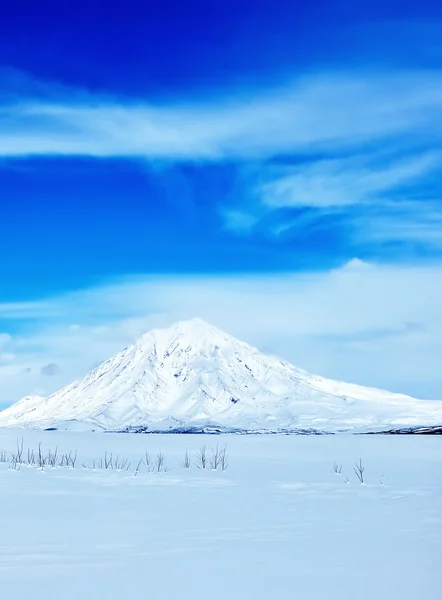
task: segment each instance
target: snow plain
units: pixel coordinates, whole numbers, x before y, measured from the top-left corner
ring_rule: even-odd
[[[267,599],[340,600],[440,598],[440,560],[442,549],[442,439],[438,436],[333,435],[329,436],[240,435],[143,435],[0,429],[0,448],[13,453],[18,439],[24,436],[24,447],[65,450],[78,449],[76,468],[28,467],[12,471],[10,463],[0,463],[1,501],[0,598],[57,600],[142,598],[151,599]],[[229,466],[225,472],[180,467],[186,448],[193,455],[203,443],[210,449],[218,444],[228,446]],[[149,474],[143,466],[135,478],[133,470],[147,448],[152,455],[163,451],[169,471]],[[130,471],[82,469],[103,457],[105,451],[131,460]],[[365,467],[365,483],[360,485],[352,467],[360,457]],[[334,473],[333,463],[343,464],[341,476]]]

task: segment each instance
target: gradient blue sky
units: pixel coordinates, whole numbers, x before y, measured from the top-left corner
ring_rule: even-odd
[[[305,368],[330,376],[432,398],[442,398],[442,375],[438,374],[442,353],[442,197],[442,4],[434,2],[326,2],[194,0],[184,3],[163,1],[144,3],[26,2],[3,7],[0,37],[0,403],[9,403],[28,393],[48,393],[79,376],[150,327],[197,315],[269,351],[277,353]]]

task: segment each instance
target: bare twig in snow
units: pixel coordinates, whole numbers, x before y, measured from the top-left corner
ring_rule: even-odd
[[[185,455],[183,461],[179,463],[182,468],[189,469],[191,465],[191,460],[190,455],[187,449],[186,450]]]
[[[136,477],[140,469],[141,464],[143,463],[143,459],[140,459],[140,460],[136,468],[135,473],[135,477]]]
[[[22,457],[23,453],[24,441],[23,436],[20,442],[17,440],[17,455],[16,455],[18,464],[23,462]]]
[[[145,451],[144,462],[145,464],[148,469],[148,471],[150,471],[151,461],[151,457],[147,450]]]
[[[46,461],[43,455],[41,447],[41,442],[39,442],[38,449],[38,465],[43,471],[43,468],[46,463]]]
[[[209,463],[210,461],[210,467],[214,470],[218,470],[219,467],[224,471],[227,467],[227,445],[224,446],[224,448],[219,448],[219,445],[217,444],[215,449],[212,449],[210,458]]]
[[[207,464],[206,445],[203,445],[200,449],[196,455],[196,466],[201,469],[206,469]]]
[[[222,450],[221,452],[220,461],[221,470],[224,471],[228,468],[228,462],[227,447],[227,443]]]
[[[161,452],[157,454],[155,466],[155,471],[159,473],[160,472],[165,472],[168,470],[165,466],[165,458],[164,456]]]
[[[359,462],[355,463],[354,471],[357,477],[361,484],[365,483],[364,482],[364,473],[365,467],[362,465],[362,461],[360,457]]]
[[[341,475],[342,473],[342,465],[339,465],[335,460],[333,467],[333,472],[336,474]]]

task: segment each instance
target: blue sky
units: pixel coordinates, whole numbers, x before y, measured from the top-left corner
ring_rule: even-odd
[[[8,403],[27,393],[49,393],[92,367],[151,326],[167,324],[176,319],[199,315],[268,351],[277,353],[305,368],[330,376],[433,398],[442,398],[442,377],[435,373],[442,357],[440,316],[442,235],[442,7],[437,2],[317,2],[312,5],[283,0],[244,2],[204,0],[187,2],[91,3],[27,2],[4,9],[0,29],[0,355],[1,403]]]

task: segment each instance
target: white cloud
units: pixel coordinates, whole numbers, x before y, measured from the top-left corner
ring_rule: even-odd
[[[6,303],[0,303],[0,319],[8,319],[31,318],[38,316],[43,318],[52,314],[55,308],[50,302],[45,302],[28,302]]]
[[[12,336],[6,333],[0,333],[0,350],[7,346],[12,340]],[[0,305],[1,307],[1,303]]]
[[[442,301],[442,265],[407,267],[370,265],[356,259],[339,269],[328,272],[263,276],[221,277],[147,277],[74,293],[50,300],[57,316],[43,321],[38,317],[21,336],[14,336],[11,351],[16,355],[13,363],[0,365],[0,402],[10,402],[36,390],[46,394],[81,376],[152,327],[168,325],[176,320],[199,316],[268,352],[275,353],[306,369],[328,376],[420,395],[442,398],[442,376],[439,369],[442,358],[442,317],[440,309]],[[59,365],[59,372],[50,378],[41,375],[41,367],[51,363]],[[23,377],[24,369],[32,369]]]
[[[0,352],[0,363],[9,363],[14,361],[15,360],[15,356],[13,353],[5,352]]]
[[[125,156],[177,160],[183,159],[208,160],[227,158],[267,158],[279,153],[299,151],[315,152],[321,149],[335,150],[361,143],[365,145],[394,136],[425,131],[427,137],[440,140],[442,109],[442,72],[409,71],[388,73],[360,72],[323,73],[299,78],[294,82],[271,92],[256,92],[211,100],[204,97],[196,101],[171,104],[150,103],[145,100],[124,102],[55,86],[52,99],[45,86],[45,93],[0,106],[0,122],[2,130],[0,156],[25,156],[35,154],[110,156]]]
[[[270,208],[291,207],[313,207],[322,208],[352,205],[379,201],[379,197],[399,185],[411,182],[433,171],[441,171],[442,157],[440,152],[426,153],[405,159],[392,160],[387,156],[379,156],[379,153],[366,154],[354,157],[347,157],[315,161],[307,164],[303,163],[292,167],[276,170],[270,180],[260,186],[258,194],[263,204]]]
[[[424,245],[428,248],[438,249],[442,248],[442,197],[438,200],[426,199],[424,195],[413,198],[401,198],[400,201],[379,203],[376,210],[349,217],[353,230],[351,234],[355,243],[362,243],[374,248],[377,243],[397,241]]]
[[[442,199],[440,195],[440,184],[442,180],[442,156],[440,152],[427,150],[404,157],[392,156],[387,152],[375,148],[359,154],[334,158],[304,161],[291,165],[263,167],[259,183],[254,187],[253,192],[240,198],[236,206],[229,208],[223,207],[220,213],[227,228],[233,232],[250,234],[256,229],[260,229],[273,236],[307,234],[317,228],[338,228],[353,252],[368,248],[379,253],[379,247],[388,242],[423,245],[429,248],[442,248]],[[399,143],[395,153],[410,154],[410,149],[404,150]],[[286,209],[296,209],[292,214]]]
[[[97,157],[129,157],[162,164],[166,161],[237,161],[248,173],[240,188],[219,209],[225,227],[236,233],[247,234],[259,227],[274,236],[295,233],[327,214],[343,214],[360,204],[370,214],[346,215],[349,241],[359,240],[350,247],[357,252],[362,243],[377,245],[390,240],[390,232],[395,231],[394,241],[442,246],[439,209],[436,224],[426,216],[433,209],[425,196],[419,196],[421,206],[417,212],[396,209],[388,195],[398,187],[427,178],[439,169],[441,154],[432,150],[440,146],[442,135],[442,70],[408,70],[410,71],[322,72],[300,76],[278,89],[239,93],[230,90],[221,95],[176,102],[153,102],[148,99],[124,100],[35,81],[25,87],[26,95],[5,97],[0,105],[0,157],[20,157],[32,155],[85,155]],[[281,155],[303,155],[304,163],[283,168],[268,164]],[[278,218],[278,209],[307,207],[319,211],[314,215]],[[412,208],[414,197],[406,195],[399,202]],[[17,312],[33,311],[33,307],[17,306]],[[249,174],[251,162],[256,166]]]
[[[257,213],[258,211],[254,209],[253,213],[248,213],[240,210],[224,208],[220,208],[220,212],[226,228],[237,233],[250,233],[256,226],[260,219]]]

